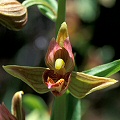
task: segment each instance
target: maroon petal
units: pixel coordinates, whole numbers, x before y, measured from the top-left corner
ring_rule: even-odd
[[[9,111],[3,103],[0,105],[0,120],[17,120]]]
[[[74,56],[72,52],[72,48],[71,44],[69,40],[69,36],[64,42],[64,48],[65,48],[69,55],[68,56],[70,57],[67,57],[67,61],[64,63],[66,63],[65,68],[67,72],[69,72],[73,70],[75,65],[74,58]]]
[[[65,73],[70,72],[73,70],[75,65],[74,60],[74,56],[72,52],[72,48],[68,37],[65,41],[64,39],[64,43],[63,47],[60,47],[58,43],[53,39],[50,43],[46,56],[45,61],[46,59],[46,64],[51,70],[55,70],[56,72],[55,67],[55,63],[56,59],[60,58],[63,59],[64,63],[65,61],[65,67],[64,65],[65,71]]]
[[[46,54],[45,60],[47,67],[48,67],[52,70],[54,70],[54,65],[55,61],[54,56],[56,52],[57,51],[61,49],[62,49],[55,40],[56,39],[52,39],[50,43],[49,47]]]
[[[64,75],[61,75],[57,73],[53,73],[55,72],[52,70],[46,70],[43,75],[44,81],[44,82],[48,88],[48,90],[49,88],[51,92],[56,96],[60,96],[65,93],[68,87],[70,80],[71,73],[69,72]]]

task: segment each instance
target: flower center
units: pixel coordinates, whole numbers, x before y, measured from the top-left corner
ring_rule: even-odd
[[[53,90],[51,91],[56,91],[60,92],[62,88],[64,83],[64,79],[61,79],[56,82],[56,84],[49,76],[46,83],[46,85],[49,87],[47,88]]]
[[[60,58],[58,58],[57,60],[56,58],[55,64],[55,68],[56,70],[60,70],[60,69],[64,68],[65,64],[64,60]]]
[[[63,94],[67,90],[69,82],[70,82],[70,79],[71,73],[69,72],[63,75],[61,74],[55,73],[54,70],[46,70],[43,75],[44,81],[43,81],[46,85],[49,90],[56,96],[59,96]]]

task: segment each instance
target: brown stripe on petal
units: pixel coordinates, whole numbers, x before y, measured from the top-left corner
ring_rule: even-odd
[[[68,54],[69,57],[66,62],[66,71],[69,72],[73,70],[75,65],[74,56],[72,51],[72,47],[70,42],[69,37],[64,41],[64,49],[68,52],[69,56]]]
[[[69,57],[68,51],[64,48],[57,50],[54,56],[55,60],[59,58],[63,59],[65,63],[66,63],[66,62]]]
[[[57,50],[62,49],[55,40],[54,38],[53,38],[50,43],[46,54],[45,60],[47,67],[51,69],[52,70],[56,69],[55,68],[55,64],[54,66],[55,62],[55,58],[54,58],[56,51],[59,51]]]

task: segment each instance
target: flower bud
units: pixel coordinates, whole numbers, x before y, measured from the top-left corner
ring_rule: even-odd
[[[1,0],[0,3],[0,22],[1,24],[9,29],[17,31],[21,29],[26,25],[27,19],[28,18],[27,15],[27,8],[24,6],[19,2],[15,0]]]
[[[22,94],[24,94],[23,91],[18,91],[20,92],[16,92],[14,95],[12,99],[12,106],[11,111],[12,109],[12,113],[17,119],[18,120],[24,120],[25,117],[24,114],[22,106]]]

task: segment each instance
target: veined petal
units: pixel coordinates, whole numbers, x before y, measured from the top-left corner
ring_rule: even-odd
[[[52,70],[56,70],[55,67],[55,61],[58,59],[62,59],[65,63],[64,67],[66,71],[67,72],[71,72],[73,69],[75,64],[74,61],[74,57],[72,53],[72,48],[68,37],[64,42],[65,47],[62,47],[62,49],[54,39],[52,40],[51,40],[47,53],[45,58],[47,67],[48,67]]]
[[[58,35],[56,41],[55,39],[51,40],[47,53],[45,58],[46,62],[46,64],[51,70],[55,70],[54,71],[59,73],[60,75],[61,73],[64,74],[68,72],[71,72],[74,68],[75,64],[74,60],[74,56],[72,52],[72,48],[70,43],[68,35],[67,24],[64,22],[63,22],[59,30]],[[61,60],[60,59],[64,61],[64,67],[60,66],[59,69],[56,69],[56,63],[55,63],[57,59]],[[61,72],[61,69],[63,68],[63,72]]]
[[[78,98],[82,98],[89,94],[93,92],[107,87],[111,85],[116,83],[117,81],[113,79],[110,78],[100,77],[89,75],[82,72],[72,72],[71,79],[71,81],[68,88],[71,94],[76,97]]]
[[[8,66],[3,66],[4,70],[15,77],[16,77],[20,79],[27,84],[37,92],[40,93],[45,93],[49,91],[49,90],[43,82],[42,76],[44,71],[48,69],[47,68],[37,67],[20,66],[15,65],[6,65]]]
[[[66,38],[66,40],[64,42],[64,47],[68,53],[69,55],[69,57],[67,57],[66,65],[65,68],[67,72],[72,71],[73,70],[75,65],[74,56],[72,52],[72,48],[69,38],[70,37]]]
[[[45,58],[47,67],[48,67],[52,70],[56,70],[55,67],[55,61],[58,59],[63,59],[64,63],[65,61],[65,67],[64,65],[66,72],[71,72],[73,69],[75,65],[74,58],[72,51],[72,48],[68,37],[64,42],[64,47],[61,48],[58,44],[54,39],[52,40],[51,40],[47,53]]]
[[[65,41],[68,36],[68,31],[66,22],[63,22],[61,25],[61,26],[58,33],[57,38],[56,40],[58,44],[62,47],[63,47],[64,43],[64,39]]]
[[[54,67],[55,59],[54,57],[56,52],[57,51],[59,50],[62,49],[55,40],[54,38],[53,38],[50,43],[49,47],[46,54],[45,60],[47,67],[48,67],[53,70],[54,70],[55,66]]]
[[[26,25],[28,18],[27,8],[21,4],[21,3],[16,0],[0,0],[0,23],[9,29],[17,31],[20,30]]]

